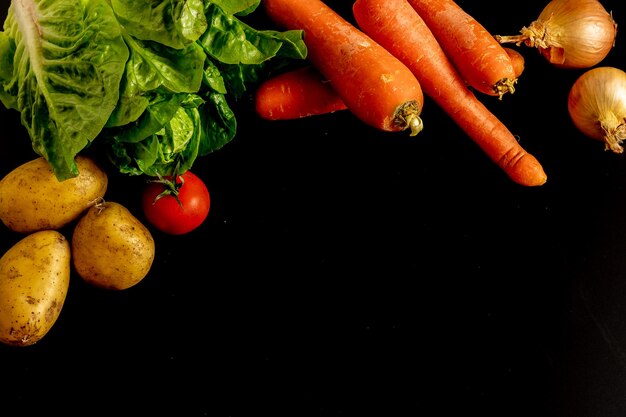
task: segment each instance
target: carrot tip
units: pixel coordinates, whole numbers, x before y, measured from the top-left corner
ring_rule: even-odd
[[[547,181],[547,176],[540,163],[532,154],[524,153],[511,165],[505,168],[511,178],[512,179],[519,184],[526,186],[539,186],[544,185]]]

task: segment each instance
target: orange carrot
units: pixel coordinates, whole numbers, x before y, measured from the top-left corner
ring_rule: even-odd
[[[511,61],[509,57],[500,44],[478,21],[466,12],[456,3],[452,0],[407,0],[425,22],[432,32],[442,48],[466,82],[478,91],[489,95],[502,97],[505,93],[515,91],[514,85],[517,81]]]
[[[324,76],[314,66],[304,66],[272,77],[262,82],[258,87],[254,96],[256,112],[261,117],[268,120],[287,120],[325,114],[347,109],[346,105]]]
[[[412,135],[416,135],[422,128],[421,114],[423,102],[423,95],[420,84],[412,72],[399,60],[356,27],[343,18],[320,0],[264,0],[263,2],[268,17],[277,24],[288,30],[303,30],[305,43],[308,49],[307,59],[326,77],[352,113],[362,121],[369,125],[384,131],[401,131],[409,128]]]
[[[255,103],[257,114],[261,117],[268,120],[288,120],[331,113],[341,110],[346,110],[347,106],[325,77],[314,67],[309,65],[291,70],[268,79],[262,82],[257,89],[255,96]],[[502,48],[510,55],[516,79],[520,77],[525,68],[525,59],[519,51],[506,46]]]
[[[395,55],[410,68],[417,77],[426,95],[432,98],[468,135],[492,160],[506,172],[513,181],[525,186],[537,186],[546,183],[547,177],[541,165],[535,157],[525,151],[512,134],[501,121],[482,104],[467,86],[448,58],[424,21],[406,0],[356,0],[353,6],[353,12],[357,22],[362,30]]]
[[[517,80],[521,75],[525,68],[525,59],[519,51],[509,47],[503,47],[503,48],[509,56],[511,58],[511,62],[513,66],[515,77]]]

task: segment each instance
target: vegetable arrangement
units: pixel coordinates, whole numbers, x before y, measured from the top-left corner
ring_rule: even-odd
[[[401,61],[416,77],[420,86],[428,96],[432,97],[483,150],[496,163],[517,183],[528,186],[544,185],[547,177],[541,165],[536,158],[525,151],[513,135],[475,96],[443,50],[440,43],[418,13],[406,0],[390,2],[355,2],[353,7],[354,15],[368,42],[380,45]],[[322,5],[312,9],[317,2],[292,2],[285,0],[264,1],[269,16],[278,24],[288,28],[303,28],[305,42],[309,50],[308,60],[322,72],[350,110],[357,113],[362,103],[355,102],[363,95],[357,91],[340,92],[337,85],[344,83],[348,73],[353,86],[364,77],[349,73],[355,69],[345,69],[351,64],[343,62],[338,65],[343,74],[333,74],[330,70],[339,62],[336,55],[325,53],[326,49],[343,47],[340,51],[350,48],[327,33],[323,37],[315,33],[328,22],[340,19],[336,13]],[[476,44],[468,63],[481,61],[480,52],[486,53],[484,45],[494,48],[501,54],[493,60],[504,59],[507,66],[504,76],[499,76],[486,91],[502,96],[495,85],[503,78],[509,80],[501,82],[512,92],[513,79],[517,78],[510,55],[491,38],[486,31],[478,30],[483,43]],[[446,4],[458,19],[463,16],[466,20],[468,15],[452,2]],[[377,77],[381,72],[369,66],[364,71]],[[471,28],[471,22],[464,21],[466,25],[458,24],[461,30]],[[380,101],[379,93],[372,93],[376,102]],[[517,73],[524,69],[517,60]],[[318,9],[322,9],[325,13],[313,13]],[[329,48],[329,37],[334,41]]]
[[[509,43],[534,47],[555,67],[572,69],[590,68],[603,60],[614,46],[618,25],[598,0],[550,0],[537,19],[517,36],[492,35],[484,27],[452,0],[357,0],[353,5],[353,14],[359,27],[374,42],[378,43],[402,61],[414,74],[423,89],[512,180],[525,186],[538,186],[547,182],[547,176],[538,160],[526,151],[503,123],[475,96],[474,91],[501,97],[515,91],[514,85],[524,70],[525,60],[519,51],[502,45]],[[324,107],[338,98],[351,111],[354,106],[336,90],[336,97],[331,93],[339,79],[331,77],[302,79],[294,74],[284,74],[289,83],[276,79],[268,79],[259,87],[255,102],[259,116],[272,120],[296,118],[333,112],[339,109],[335,105]],[[570,94],[570,111],[577,127],[587,135],[604,140],[608,148],[620,153],[626,123],[621,110],[622,97],[609,100],[610,87],[604,86],[603,101],[594,105],[593,91],[583,93],[586,102]],[[296,8],[287,0],[266,1],[270,14],[276,23],[289,28],[301,27],[305,34],[305,43],[309,44],[311,27],[304,26],[299,20],[306,9]],[[294,90],[311,100],[300,101],[297,111],[290,113],[282,109],[292,107]],[[270,9],[276,5],[293,8],[287,19]],[[311,61],[314,66],[331,65],[322,58]],[[282,86],[274,89],[270,100],[265,89],[270,85]],[[270,111],[281,116],[269,116]],[[329,19],[325,15],[318,20]]]
[[[423,127],[420,117],[423,103],[423,96],[420,84],[412,72],[394,56],[384,48],[348,22],[320,0],[264,0],[266,14],[277,24],[289,30],[303,30],[308,51],[308,59],[330,82],[349,109],[362,121],[383,131],[399,131],[410,129],[411,135],[417,135]]]
[[[123,290],[137,284],[147,276],[155,257],[155,243],[150,231],[122,204],[103,200],[108,184],[108,176],[91,158],[78,155],[79,176],[60,182],[48,162],[42,157],[26,162],[10,171],[0,182],[0,219],[10,230],[25,235],[0,258],[0,342],[14,346],[29,346],[39,341],[50,329],[60,315],[68,290],[71,272],[75,271],[81,279],[93,286],[114,290]],[[65,228],[72,230],[71,241],[64,236]]]
[[[0,259],[0,342],[17,346],[28,346],[41,340],[59,316],[69,284],[70,268],[89,284],[106,289],[123,290],[136,285],[147,276],[155,257],[155,242],[149,229],[121,203],[103,200],[108,184],[108,175],[86,152],[103,153],[119,173],[159,178],[144,187],[144,211],[153,228],[172,234],[188,233],[198,227],[208,215],[210,200],[207,188],[190,170],[196,158],[221,148],[233,139],[238,124],[228,101],[240,99],[250,84],[293,60],[302,60],[308,53],[300,31],[256,30],[239,19],[255,11],[261,0],[171,1],[73,0],[53,1],[11,1],[0,37],[0,99],[6,108],[18,111],[38,158],[15,168],[0,183],[0,219],[12,231],[26,235]],[[73,227],[71,246],[61,231]],[[46,243],[54,239],[59,245]]]
[[[254,96],[255,108],[257,114],[265,120],[289,120],[318,115],[326,114],[341,110],[347,110],[347,106],[330,83],[312,64],[286,71],[262,81],[256,89]],[[503,47],[511,62],[514,78],[517,79],[523,72],[525,68],[525,60],[522,54],[518,51],[509,47]]]
[[[409,0],[410,5],[415,9],[431,31],[446,54],[465,81],[477,91],[485,94],[497,96],[501,99],[505,93],[514,93],[517,79],[511,58],[490,33],[475,19],[467,13],[452,0]]]
[[[514,136],[485,106],[469,89],[448,58],[432,33],[420,16],[406,0],[358,0],[354,3],[353,10],[356,20],[360,27],[374,39],[391,51],[415,73],[427,94],[443,108],[450,116],[491,159],[506,172],[513,181],[526,186],[539,186],[546,182],[547,177],[542,167],[535,157],[526,152]]]
[[[253,83],[256,115],[267,120],[296,119],[347,110],[368,125],[385,132],[409,132],[413,137],[423,129],[421,114],[426,93],[517,184],[540,187],[548,179],[539,161],[525,150],[502,122],[474,95],[475,91],[503,99],[524,71],[525,60],[517,50],[502,45],[512,42],[536,47],[549,62],[560,68],[591,68],[602,60],[614,44],[617,25],[597,0],[551,0],[536,21],[518,37],[491,36],[483,26],[450,0],[355,0],[352,10],[358,29],[319,0],[263,0],[267,16],[286,31],[255,30],[238,19],[256,10],[260,0],[137,2],[114,0],[65,0],[61,2],[12,2],[0,39],[0,99],[7,108],[18,110],[38,158],[17,167],[0,181],[0,220],[9,230],[26,235],[0,258],[0,343],[28,347],[44,337],[59,317],[69,286],[71,270],[94,287],[124,291],[142,281],[150,271],[157,250],[150,228],[176,236],[194,231],[208,216],[211,200],[206,184],[190,170],[197,158],[221,148],[235,137],[237,123],[227,98],[239,99]],[[626,73],[613,67],[596,67],[581,74],[568,95],[568,111],[575,126],[588,137],[604,142],[605,148],[619,154],[626,135]],[[100,147],[119,173],[151,177],[142,191],[141,207],[149,228],[121,203],[103,200],[109,184],[106,172],[83,152]],[[71,243],[60,230],[71,227]]]

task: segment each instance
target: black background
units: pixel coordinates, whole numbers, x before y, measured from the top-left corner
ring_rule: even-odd
[[[197,161],[192,169],[206,181],[213,201],[207,222],[189,235],[173,237],[153,231],[157,246],[153,270],[139,285],[119,293],[92,288],[73,275],[64,309],[52,330],[36,345],[25,348],[0,346],[1,409],[24,415],[74,411],[81,415],[249,416],[258,414],[301,416],[436,416],[461,415],[591,417],[624,417],[626,406],[626,160],[575,130],[567,114],[567,93],[581,71],[552,68],[534,49],[519,47],[527,62],[514,94],[502,99],[480,97],[543,165],[549,180],[543,187],[529,188],[515,184],[427,97],[422,115],[426,128],[417,136],[376,131],[343,112],[298,121],[272,122],[260,120],[253,111],[251,94],[233,105],[239,122],[237,137],[223,149]],[[513,35],[536,18],[547,2],[457,1],[494,34]],[[2,109],[1,175],[35,156],[17,113]],[[107,199],[123,203],[142,219],[139,207],[141,180],[111,173]],[[601,64],[626,69],[626,39],[619,29],[615,48]],[[618,24],[626,24],[624,0],[604,0]],[[6,250],[21,237],[0,227],[0,249]],[[350,1],[326,2],[351,22]],[[273,28],[260,9],[254,13],[256,27]],[[3,19],[9,2],[2,1]]]

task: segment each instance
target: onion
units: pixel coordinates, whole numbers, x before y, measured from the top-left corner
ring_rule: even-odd
[[[626,73],[620,69],[606,66],[598,67],[588,70],[577,79],[572,86],[568,98],[568,110],[574,124],[582,133],[591,138],[603,141],[605,145],[605,150],[610,150],[616,153],[623,153],[621,143],[626,137]]]
[[[612,16],[598,0],[552,0],[545,7],[537,19],[527,27],[523,27],[518,36],[494,36],[501,43],[516,43],[519,47],[522,43],[529,47],[534,47],[553,65],[563,68],[589,68],[597,64],[605,58],[614,45],[617,31],[617,25]]]

